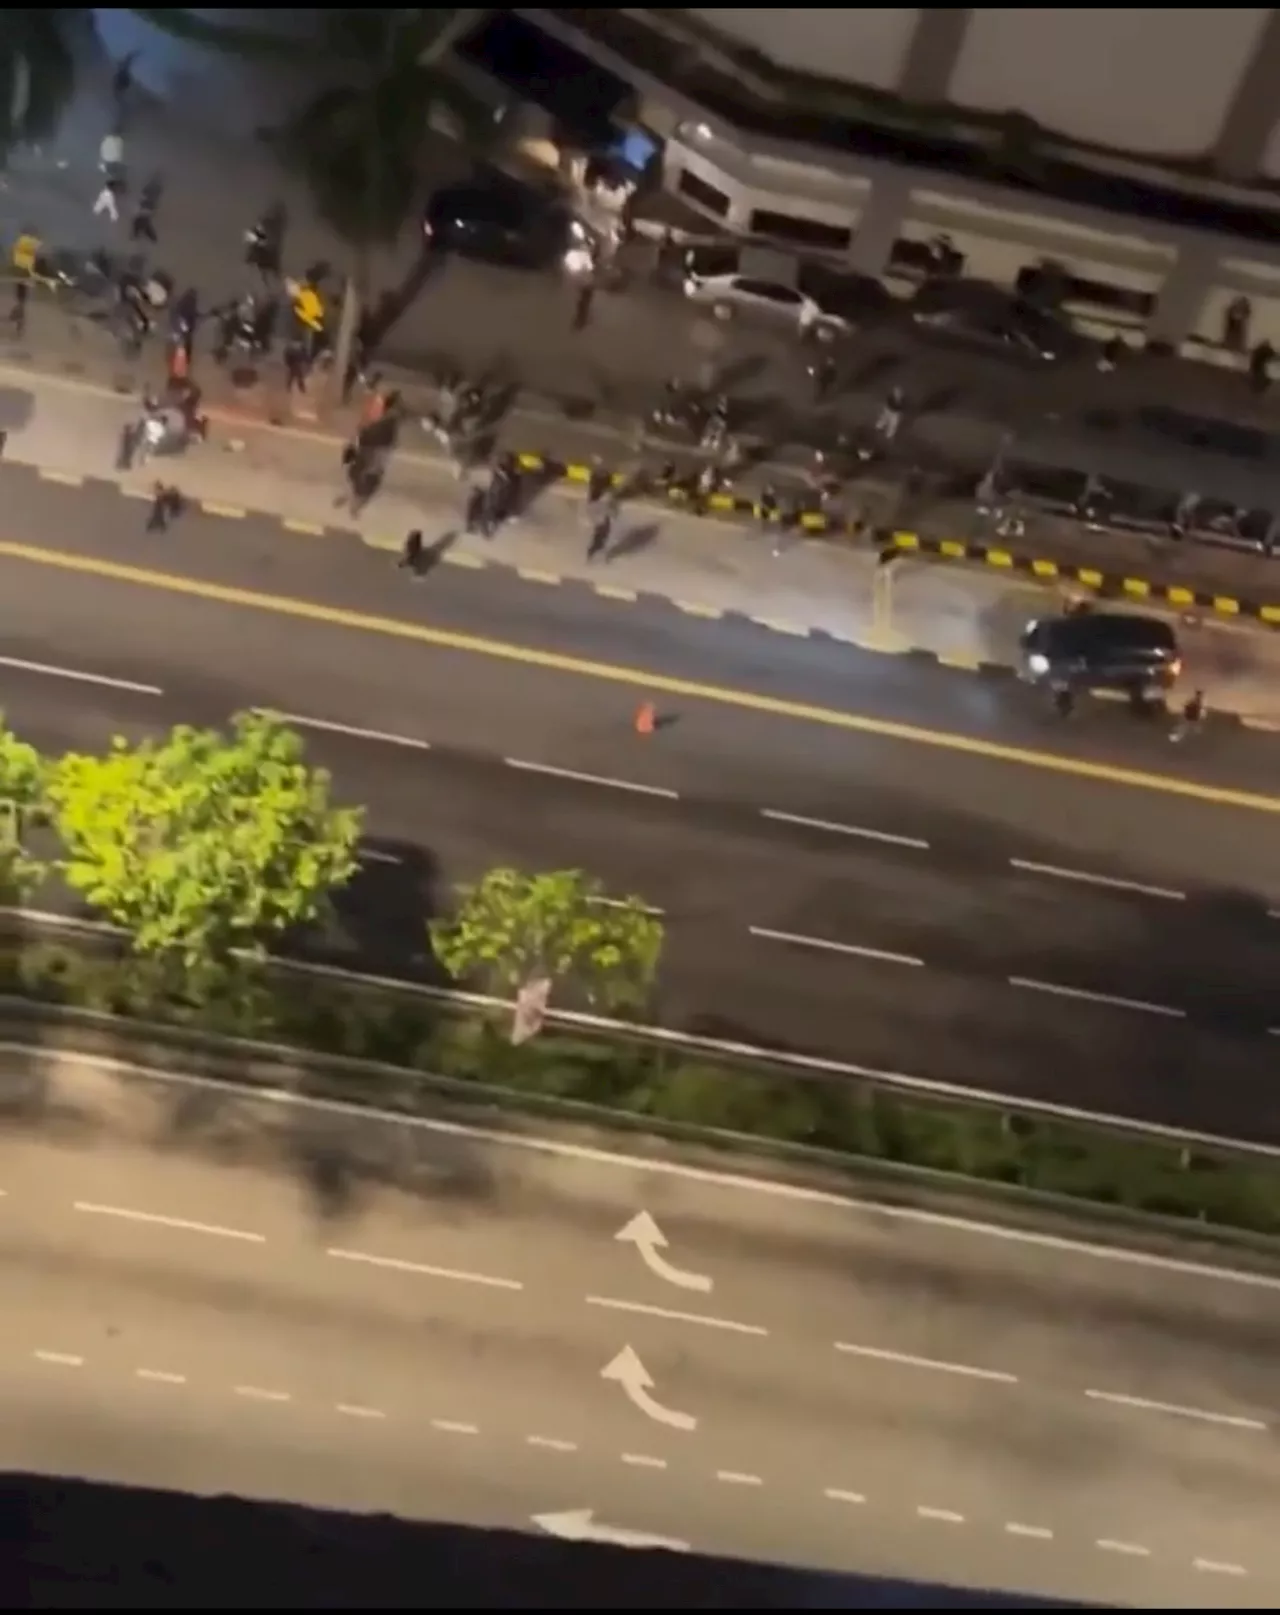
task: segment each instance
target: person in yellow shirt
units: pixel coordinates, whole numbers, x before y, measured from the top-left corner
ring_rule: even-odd
[[[35,273],[37,262],[42,249],[42,239],[30,231],[24,231],[15,241],[11,254],[11,266],[19,274],[30,277]]]

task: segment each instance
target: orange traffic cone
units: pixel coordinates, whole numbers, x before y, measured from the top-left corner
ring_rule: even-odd
[[[640,704],[635,713],[634,726],[636,733],[643,735],[650,735],[655,732],[657,725],[656,709],[653,703],[647,701]]]

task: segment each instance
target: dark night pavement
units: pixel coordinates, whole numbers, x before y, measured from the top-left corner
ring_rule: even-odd
[[[367,733],[310,732],[315,757],[333,767],[342,796],[368,805],[370,847],[400,864],[374,864],[345,903],[340,959],[405,970],[422,950],[421,913],[442,906],[451,884],[501,860],[533,867],[579,865],[669,911],[670,947],[660,1009],[673,1023],[750,1040],[766,1040],[933,1079],[1251,1137],[1280,1139],[1280,1112],[1272,1091],[1275,922],[1266,916],[1272,816],[861,734],[846,734],[784,717],[694,703],[648,743],[629,729],[634,692],[593,679],[3,560],[0,655],[152,688],[154,695],[5,667],[0,687],[11,722],[46,746],[100,745],[110,733],[222,719],[255,705]],[[1104,1005],[1009,982],[1011,977],[1130,1001]],[[1109,888],[1063,877],[1062,870],[1145,884],[1150,890]],[[1269,741],[1237,737],[1245,761],[1269,757]],[[510,760],[596,776],[582,779],[512,767]],[[779,812],[827,822],[825,830],[768,817]],[[809,946],[752,931],[808,938]]]
[[[320,539],[285,533],[276,520],[225,521],[189,510],[166,536],[145,533],[146,506],[103,485],[74,488],[41,479],[25,467],[0,468],[0,539],[277,595],[686,680],[1099,764],[1178,775],[1204,784],[1267,793],[1275,786],[1277,744],[1268,737],[1225,728],[1199,736],[1194,747],[1171,748],[1162,725],[1143,723],[1121,707],[1098,707],[1068,726],[1050,716],[1043,701],[1008,678],[979,678],[905,657],[869,654],[849,645],[770,634],[748,623],[684,617],[664,602],[614,602],[570,584],[555,588],[500,573],[437,565],[423,581],[411,583],[389,554],[332,536]],[[810,804],[799,810],[830,817],[854,778],[865,788],[918,792],[938,783],[932,757],[877,744],[871,786],[865,765],[866,736],[769,723],[768,752],[776,785]],[[129,592],[115,614],[75,617],[77,590],[99,599],[113,586],[27,567],[9,588],[3,631],[9,645],[75,644],[113,664],[122,646],[146,656],[153,633],[119,629],[134,615],[148,625],[153,606],[168,617],[184,603]],[[344,655],[342,680],[335,680],[327,651],[321,659],[326,715],[366,727],[389,729],[416,722],[435,689],[423,676],[425,648],[410,641],[363,640],[364,653]],[[576,680],[570,728],[553,719],[556,742],[577,748],[566,765],[607,771],[636,751],[617,752],[617,727],[632,698],[628,692],[592,689]],[[700,724],[693,759],[700,765],[714,743],[720,775],[732,781],[743,728],[760,725],[756,715],[722,710],[714,715],[715,741]],[[1202,848],[1203,878],[1217,885],[1270,880],[1264,860],[1218,865],[1219,848]],[[302,663],[308,639],[301,625],[289,628],[290,666],[278,669],[303,702],[314,686]],[[952,754],[937,802],[960,808],[972,759]],[[468,687],[508,675],[466,657]],[[279,633],[238,614],[236,633],[263,633],[276,654]],[[1163,854],[1144,821],[1136,847],[1158,863]],[[1106,810],[1108,839],[1126,814],[1112,792]],[[534,722],[522,714],[501,743],[509,751]],[[684,752],[674,730],[663,739],[664,767]],[[223,673],[225,638],[201,678]],[[68,639],[52,626],[63,609],[73,612]],[[465,719],[458,730],[469,745],[475,731]],[[487,721],[504,722],[500,698]],[[492,541],[495,559],[504,552],[501,533]],[[598,705],[604,725],[588,717]],[[987,796],[1004,803],[1003,787]]]

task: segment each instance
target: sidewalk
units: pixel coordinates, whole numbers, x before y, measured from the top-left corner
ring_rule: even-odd
[[[785,540],[776,556],[769,539],[757,532],[690,517],[671,507],[637,504],[624,510],[609,558],[589,562],[580,493],[561,484],[543,491],[523,518],[490,541],[462,534],[447,552],[448,563],[473,569],[510,568],[531,585],[584,584],[619,604],[661,601],[693,618],[743,617],[776,634],[823,637],[884,654],[924,653],[957,670],[979,673],[1011,666],[1019,634],[1029,617],[1062,604],[1054,592],[1019,579],[903,558],[886,570],[871,550],[795,537]],[[384,488],[355,524],[338,504],[342,483],[337,441],[313,431],[242,425],[164,465],[162,473],[211,514],[233,520],[262,513],[286,524],[279,542],[342,542],[354,533],[369,546],[396,552],[410,528],[422,528],[428,544],[458,530],[463,494],[451,469],[426,454],[396,453]],[[127,493],[143,495],[158,472],[154,466],[122,478],[113,470],[120,429],[135,407],[90,383],[22,378],[31,407],[11,428],[5,459],[29,464],[57,478],[113,481]],[[1212,711],[1235,714],[1258,726],[1280,728],[1280,636],[1205,623],[1184,614],[1176,618],[1186,657],[1185,690],[1204,688]],[[0,401],[12,402],[14,373],[0,367]]]
[[[523,384],[519,406],[504,429],[504,441],[561,462],[627,458],[622,441],[647,415],[663,379],[674,371],[690,372],[706,355],[694,339],[704,329],[681,298],[649,289],[597,298],[598,314],[586,332],[570,334],[566,290],[547,277],[520,275],[470,264],[449,264],[434,277],[395,332],[390,347],[404,357],[458,360],[475,372],[491,367]],[[909,452],[987,465],[1012,419],[1020,425],[1020,452],[1068,461],[1123,480],[1179,476],[1186,454],[1167,441],[1118,427],[1155,399],[1248,420],[1262,431],[1277,425],[1275,403],[1252,400],[1239,376],[1143,356],[1110,378],[1091,372],[1029,376],[969,355],[916,347],[901,333],[875,333],[855,338],[849,390],[837,407],[841,425],[866,425],[889,381],[901,382],[923,411],[907,432]],[[249,136],[216,141],[160,108],[137,114],[126,151],[137,184],[156,165],[167,177],[156,260],[214,297],[245,286],[241,232],[270,199],[283,194],[291,209],[290,260],[342,256],[333,239],[314,222],[302,192]],[[1158,549],[1141,539],[1087,533],[1066,523],[1035,520],[1017,547],[1030,561],[1051,558],[1064,581],[1103,571],[1122,589],[1132,579],[1158,597],[1222,598],[1224,611],[1280,601],[1280,561],[1187,545]],[[126,233],[91,218],[98,143],[109,119],[103,74],[91,74],[54,146],[38,154],[18,154],[0,189],[0,228],[34,222],[50,239],[89,246]],[[34,364],[100,380],[123,391],[157,379],[158,354],[127,365],[104,332],[85,322],[76,332],[56,308],[32,306],[24,352]],[[743,374],[741,392],[764,410],[785,408],[793,423],[813,415],[795,343],[734,327],[720,357]],[[938,500],[901,512],[893,486],[870,481],[854,495],[865,519],[912,527],[935,545],[969,541],[971,556],[1005,568],[1005,545],[985,543],[968,503]],[[1280,505],[1280,476],[1261,463],[1219,457],[1195,467],[1197,490],[1271,508]],[[804,481],[794,460],[762,468],[743,481],[745,503],[766,477],[793,489]],[[235,401],[265,418],[284,409],[277,390],[258,387]],[[376,264],[382,281],[398,278],[417,246],[410,241]],[[197,369],[214,402],[231,403],[225,381],[201,358]],[[431,392],[411,369],[387,377],[425,405]],[[694,460],[690,450],[654,441],[653,459]],[[457,148],[441,144],[441,164],[465,162]],[[1105,432],[1090,425],[1104,404],[1113,425]]]

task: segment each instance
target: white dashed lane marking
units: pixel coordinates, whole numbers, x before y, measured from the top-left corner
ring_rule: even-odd
[[[774,809],[760,809],[760,816],[771,821],[797,827],[889,845],[925,851],[929,850],[930,843],[926,840],[883,831],[877,829],[814,818]]]
[[[928,1524],[1001,1532],[1011,1538],[1047,1543],[1058,1539],[1050,1527],[1016,1521],[971,1521],[960,1511],[922,1502],[911,1509],[917,1519]],[[915,1366],[1002,1380],[1013,1377],[938,1360],[882,1353],[873,1348],[851,1349]],[[765,1475],[736,1469],[721,1468],[702,1472],[703,1481],[750,1490],[769,1490]],[[1146,1560],[1156,1557],[1147,1545],[1118,1538],[1102,1537],[1093,1540],[1093,1550],[1119,1557]],[[578,1441],[533,1432],[515,1438],[531,1449],[570,1456],[584,1451]],[[238,1383],[227,1388],[232,1396],[251,1402],[283,1404],[295,1401],[289,1390]],[[1191,1570],[1199,1574],[1240,1579],[1249,1576],[1245,1565],[1200,1555],[1189,1561]],[[373,1423],[386,1423],[393,1415],[375,1405],[357,1402],[337,1402],[330,1406],[336,1416]],[[614,1460],[629,1469],[666,1473],[670,1467],[669,1459],[658,1455],[623,1451]],[[821,1497],[832,1504],[862,1508],[875,1503],[865,1493],[833,1485],[822,1490]],[[481,1436],[481,1426],[461,1420],[435,1418],[428,1420],[428,1427],[445,1436]],[[185,1374],[141,1367],[132,1370],[135,1379],[180,1387],[188,1384]],[[32,1357],[51,1366],[81,1368],[87,1364],[84,1356],[38,1349]],[[1173,1405],[1138,1403],[1160,1411],[1185,1412]]]
[[[1132,880],[1119,878],[1011,857],[1010,866],[1018,870],[1072,882],[1141,895],[1163,900],[1181,902],[1186,900],[1188,894],[1179,890],[1152,885]]]
[[[1129,1409],[1209,1423],[1239,1430],[1264,1433],[1269,1426],[1264,1422],[1247,1416],[1221,1413],[1195,1407],[1164,1402],[1098,1389],[1086,1389],[1084,1395],[1087,1399]]]
[[[1082,1002],[1089,1002],[1108,1007],[1124,1009],[1155,1016],[1176,1019],[1186,1019],[1186,1011],[1180,1008],[1128,997],[1071,987],[1020,976],[1007,977],[1009,985],[1049,995]]]
[[[325,1252],[331,1259],[452,1282],[516,1292],[524,1290],[523,1282],[499,1276],[420,1263],[401,1258],[380,1255],[339,1248],[330,1248]]]
[[[892,1364],[1006,1385],[1019,1384],[1018,1376],[1008,1372],[957,1362],[929,1358],[885,1349],[838,1341],[834,1349],[841,1354]]]
[[[506,756],[503,761],[506,766],[521,772],[543,775],[548,777],[617,790],[628,793],[670,800],[679,800],[679,794],[676,790],[608,776],[603,776]]]
[[[837,953],[884,963],[920,968],[924,968],[924,960],[919,957],[828,939],[787,932],[764,927],[749,926],[749,934],[758,939],[780,943],[784,945]]]
[[[265,1236],[255,1232],[105,1204],[75,1201],[74,1210],[83,1214],[189,1233],[193,1233],[245,1243],[266,1244]]]
[[[673,1321],[741,1335],[762,1338],[768,1335],[767,1327],[720,1316],[681,1311],[652,1304],[605,1296],[588,1295],[585,1304],[603,1309]]]

